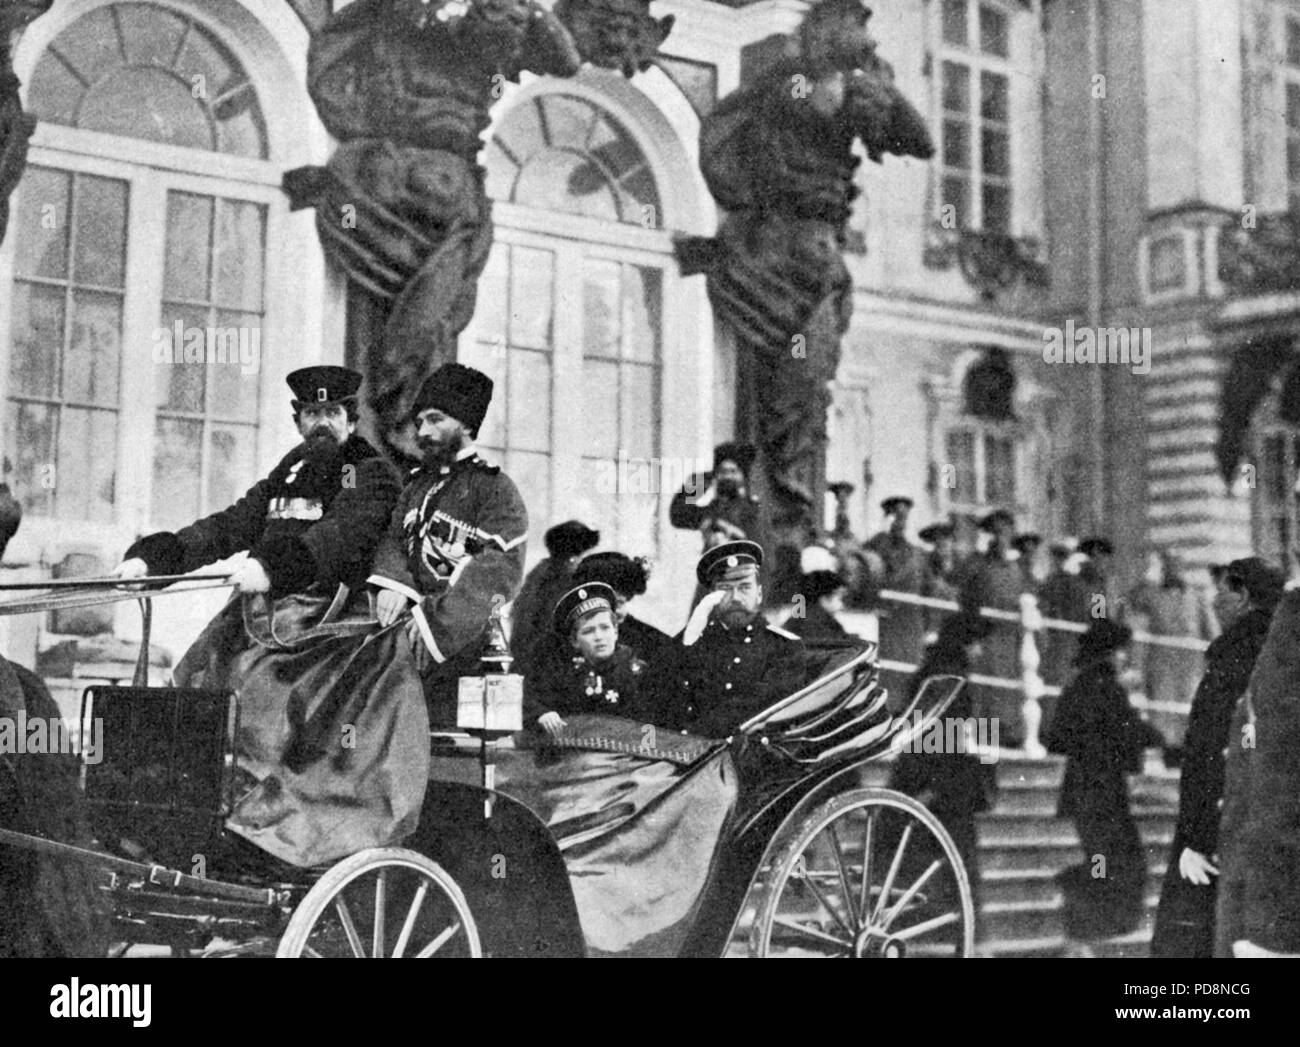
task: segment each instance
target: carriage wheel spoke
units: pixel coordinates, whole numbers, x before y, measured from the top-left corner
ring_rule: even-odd
[[[416,958],[429,958],[436,952],[461,929],[461,923],[456,920],[418,953]]]
[[[335,907],[355,958],[365,958],[364,948],[354,922],[349,908],[343,896],[339,894],[335,900]]]
[[[373,929],[373,939],[372,958],[382,958],[385,935],[385,914],[387,871],[381,868],[377,877],[375,891],[375,915]]]
[[[914,827],[912,824],[908,824],[904,830],[889,869],[871,919],[873,923],[878,921],[888,899],[895,879],[899,870]]]
[[[429,881],[424,880],[420,883],[408,912],[392,955],[393,958],[402,958],[414,928],[416,920],[429,889]]]
[[[942,865],[941,861],[935,860],[926,870],[907,890],[895,905],[884,917],[880,926],[887,929],[893,921],[925,884],[929,879]]]
[[[841,939],[820,930],[803,925],[788,917],[778,915],[773,918],[773,923],[786,929],[823,943],[835,945],[841,949],[852,950],[852,942]]]
[[[842,915],[830,905],[814,881],[813,874],[805,869],[802,879],[811,891],[818,902],[834,919],[852,939],[856,933],[855,929],[847,924]],[[846,904],[851,906],[851,902],[846,898]],[[806,864],[806,851],[803,856]]]
[[[862,877],[859,898],[859,911],[864,924],[868,920],[873,833],[875,821],[875,811],[868,808],[863,840],[863,860]]]
[[[826,827],[832,845],[839,879],[846,909],[850,920],[853,924],[856,932],[859,925],[859,916],[855,908],[854,895],[849,883],[848,871],[845,865],[838,835],[833,822]]]
[[[958,921],[962,918],[959,913],[949,912],[892,934],[891,937],[901,940],[909,940]]]

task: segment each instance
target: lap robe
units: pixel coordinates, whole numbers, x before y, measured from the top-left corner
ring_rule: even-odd
[[[730,754],[724,749],[689,764],[634,752],[558,749],[524,735],[519,748],[499,754],[497,789],[523,802],[558,836],[590,956],[674,956],[679,954],[701,908],[705,893],[715,880],[722,844],[736,797],[737,781]],[[596,715],[568,716],[567,736],[633,739],[627,750],[635,750],[640,725]]]
[[[177,686],[237,692],[240,721],[235,744],[238,775],[235,806],[226,827],[284,861],[303,867],[330,863],[369,847],[395,844],[411,832],[418,820],[429,773],[429,728],[423,693],[401,622],[383,629],[372,619],[366,594],[354,594],[341,617],[321,625],[330,599],[299,594],[268,601],[265,597],[235,597],[212,621],[179,663],[174,675]]]

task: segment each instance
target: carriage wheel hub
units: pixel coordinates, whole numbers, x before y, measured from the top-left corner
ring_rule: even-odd
[[[868,926],[859,932],[854,943],[853,958],[906,958],[906,945],[904,941],[893,937],[879,927]]]

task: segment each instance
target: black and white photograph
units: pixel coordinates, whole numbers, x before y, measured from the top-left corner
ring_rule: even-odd
[[[148,1025],[153,961],[180,958],[949,958],[1021,961],[1011,997],[987,967],[970,1000],[1031,996],[1061,968],[1037,960],[1096,959],[1098,1021],[1250,1022],[1250,980],[1219,960],[1300,956],[1300,0],[0,0],[0,958],[53,960],[40,1013]],[[69,959],[147,961],[75,969]]]

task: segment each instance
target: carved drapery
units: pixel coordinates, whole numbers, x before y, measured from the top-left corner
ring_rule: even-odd
[[[12,35],[48,10],[54,0],[0,0],[0,242],[4,240],[9,216],[9,198],[21,178],[25,168],[29,141],[36,127],[36,119],[23,111],[19,94],[20,83],[13,69],[9,43]]]

